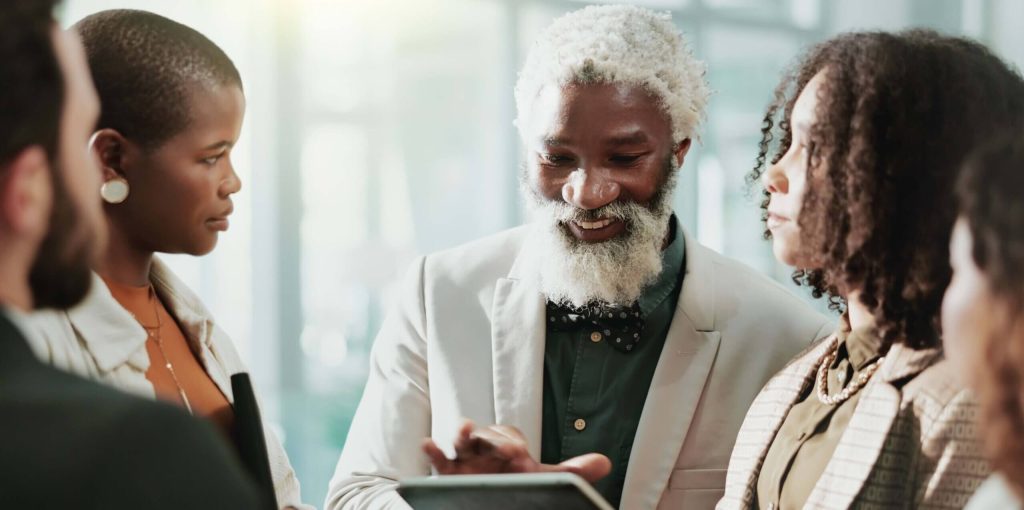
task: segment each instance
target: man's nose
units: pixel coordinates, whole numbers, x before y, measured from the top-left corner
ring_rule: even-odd
[[[579,168],[571,174],[562,188],[562,196],[564,201],[581,209],[588,210],[598,209],[616,200],[619,196],[621,189],[618,183],[614,181],[608,171],[599,169],[591,170]]]

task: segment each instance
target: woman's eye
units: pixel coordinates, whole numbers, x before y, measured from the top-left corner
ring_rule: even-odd
[[[223,154],[218,154],[218,155],[205,158],[201,161],[208,165],[212,166],[216,164],[223,156]]]

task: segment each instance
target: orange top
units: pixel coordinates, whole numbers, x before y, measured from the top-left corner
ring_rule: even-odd
[[[233,409],[224,395],[209,376],[191,348],[182,330],[158,297],[152,285],[141,287],[130,286],[104,279],[115,300],[135,317],[147,332],[146,348],[151,362],[145,376],[152,383],[157,398],[184,407],[185,403],[181,395],[183,391],[194,415],[208,419],[224,432],[229,441],[233,439],[234,416]]]

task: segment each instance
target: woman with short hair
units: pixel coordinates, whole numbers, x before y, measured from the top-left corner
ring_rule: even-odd
[[[157,257],[157,253],[183,253],[199,257],[213,250],[221,233],[228,229],[233,195],[242,188],[230,155],[240,133],[246,105],[241,78],[231,59],[211,40],[189,27],[148,11],[110,10],[87,16],[72,28],[80,33],[101,104],[100,118],[89,148],[103,171],[102,199],[110,236],[109,246],[96,266],[92,289],[82,304],[66,312],[47,312],[36,315],[36,353],[51,364],[139,395],[172,403],[215,426],[240,454],[267,492],[275,492],[279,507],[301,506],[299,484],[282,445],[270,431],[260,439],[258,413],[236,413],[237,396],[251,402],[252,394],[234,395],[232,376],[247,371],[231,341],[196,295]]]

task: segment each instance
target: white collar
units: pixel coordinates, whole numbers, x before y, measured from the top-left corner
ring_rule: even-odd
[[[109,371],[127,362],[140,368],[148,363],[148,357],[135,354],[143,351],[147,335],[140,324],[115,299],[107,286],[95,273],[89,293],[79,305],[66,312],[72,326],[83,340],[101,370]],[[186,288],[159,259],[154,258],[149,278],[170,313],[174,316],[190,344],[202,343],[208,346],[213,328],[209,313],[194,294]]]

